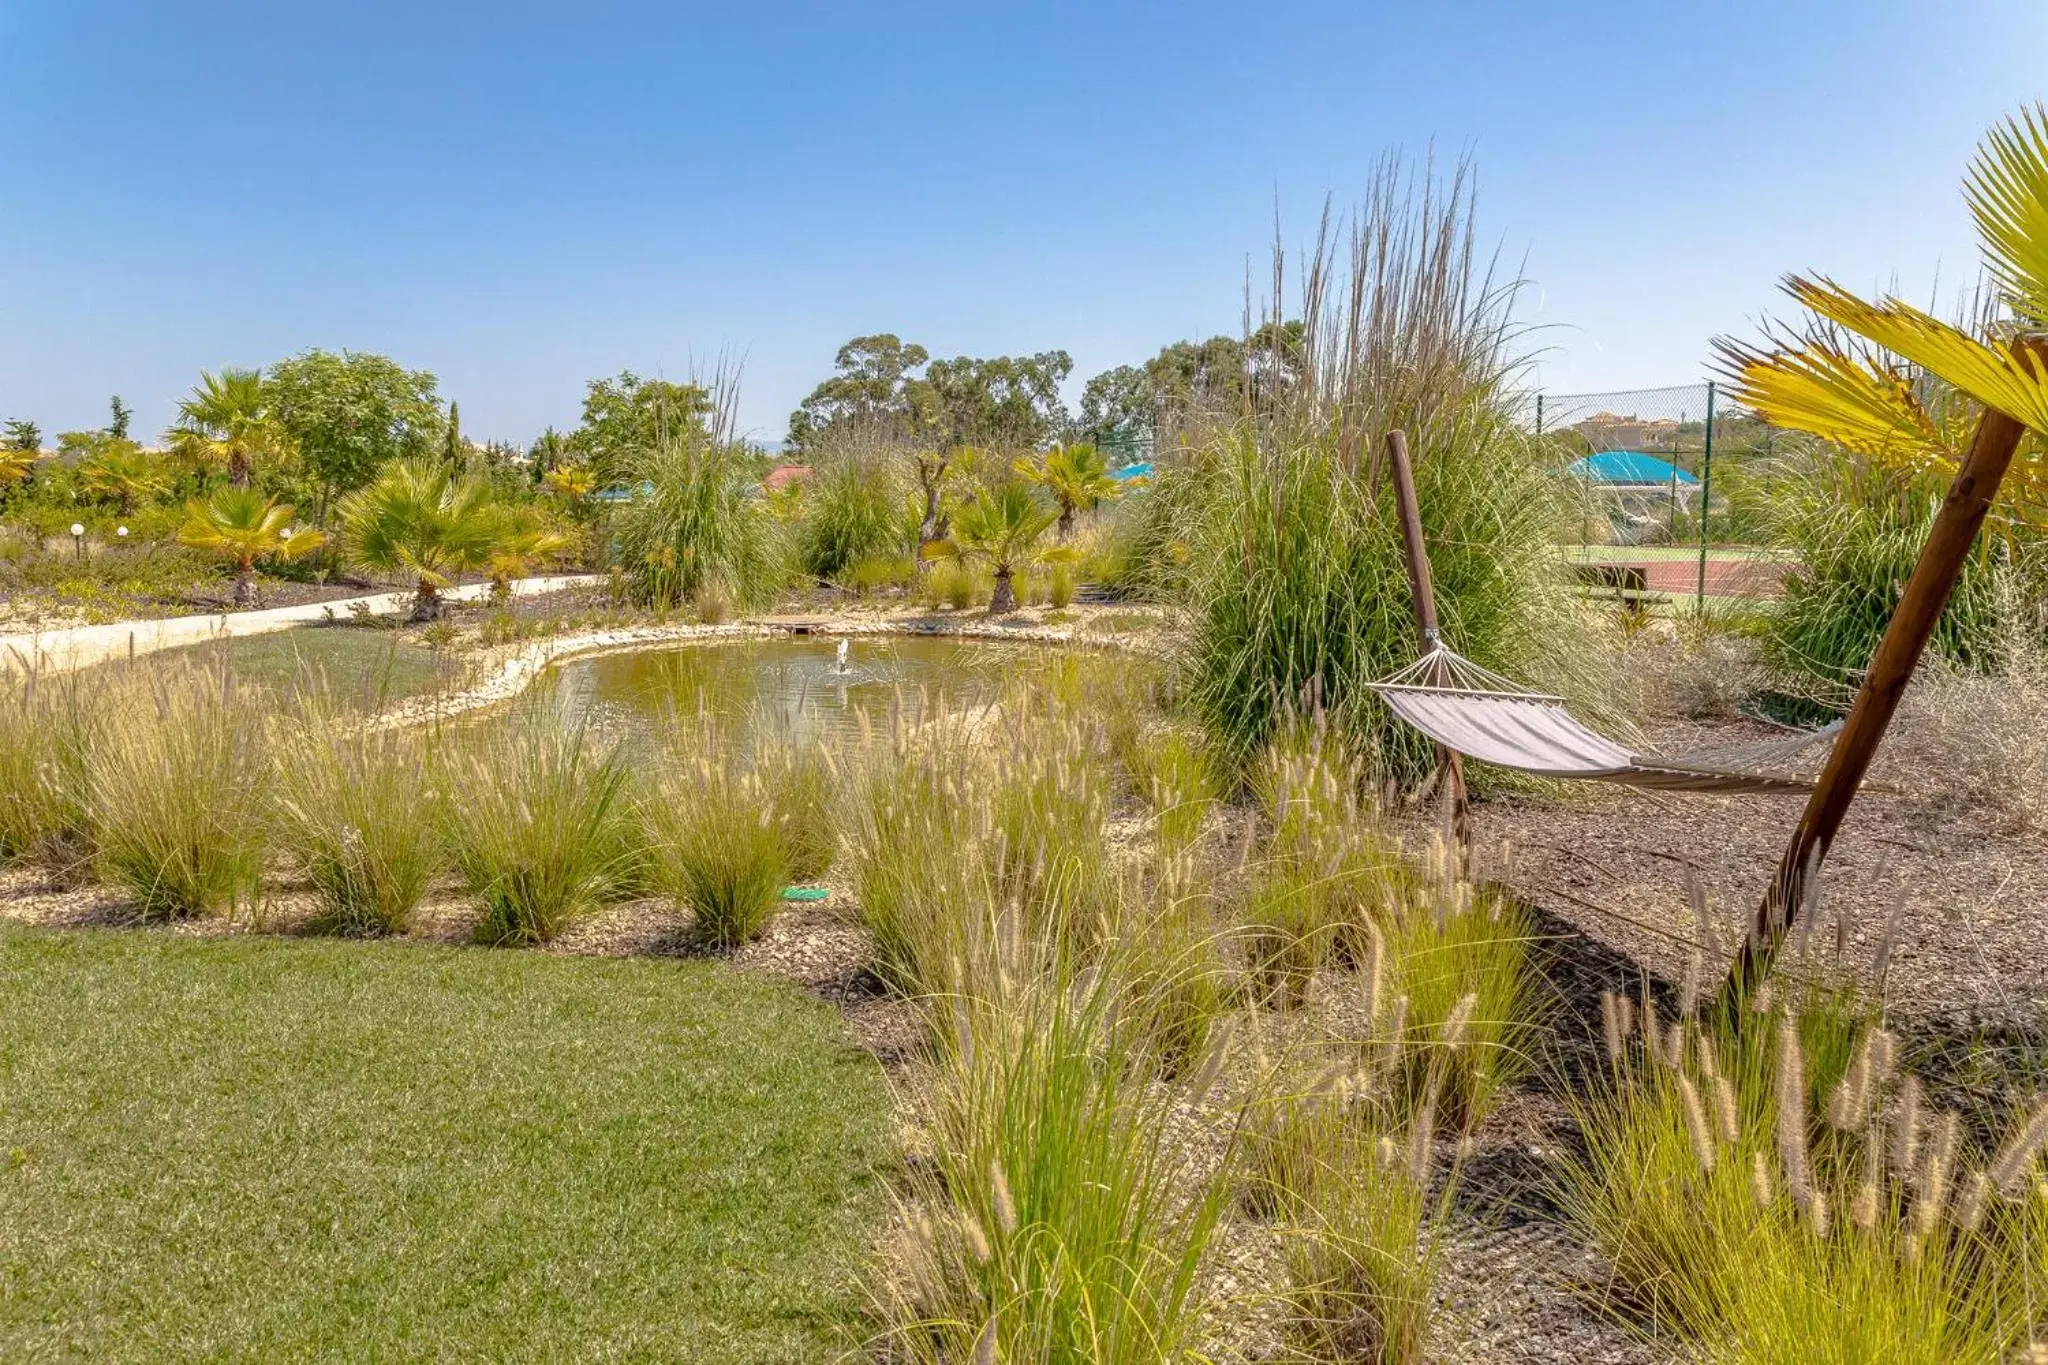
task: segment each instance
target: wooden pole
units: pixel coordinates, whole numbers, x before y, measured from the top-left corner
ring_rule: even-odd
[[[1762,899],[1723,992],[1723,1007],[1736,1008],[1762,980],[1835,838],[1955,584],[2026,428],[1999,410],[1985,408],[1968,452],[1936,517],[1928,537],[1775,874]]]
[[[1421,649],[1427,653],[1442,647],[1432,578],[1405,432],[1395,429],[1386,435],[1386,451],[1393,480]],[[1450,821],[1456,857],[1467,862],[1471,843],[1468,796],[1463,776],[1461,755],[1440,743],[1437,749],[1439,779],[1450,804]]]

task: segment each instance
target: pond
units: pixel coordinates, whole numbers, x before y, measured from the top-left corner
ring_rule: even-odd
[[[552,693],[571,715],[588,719],[596,730],[656,738],[673,730],[675,718],[705,710],[728,718],[755,715],[802,738],[857,740],[865,726],[873,735],[889,734],[899,715],[912,724],[947,710],[969,710],[995,702],[1006,684],[1020,683],[1037,690],[1086,685],[1080,671],[1090,663],[1112,660],[1117,668],[1156,673],[1153,661],[1064,646],[908,636],[816,637],[702,643],[571,660],[553,669]]]

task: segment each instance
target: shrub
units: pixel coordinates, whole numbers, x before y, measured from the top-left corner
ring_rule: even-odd
[[[1048,589],[1048,601],[1054,609],[1064,609],[1072,604],[1076,595],[1076,572],[1071,566],[1062,564],[1054,566],[1051,572]]]
[[[440,803],[454,857],[472,892],[484,901],[487,912],[476,933],[481,941],[500,944],[550,942],[569,922],[592,911],[625,867],[625,770],[617,749],[596,754],[584,729],[550,714],[530,715],[468,737],[441,772]]]
[[[116,709],[83,758],[97,863],[101,876],[135,895],[142,914],[152,918],[179,918],[255,905],[262,862],[265,759],[261,698],[238,694],[227,669],[173,669],[154,678],[148,702]]]
[[[740,610],[752,610],[771,600],[783,583],[783,551],[778,528],[758,490],[750,461],[744,449],[713,443],[696,433],[655,448],[636,461],[630,476],[641,490],[620,514],[616,547],[626,586],[636,601],[661,607],[692,603],[701,607],[713,592]]]
[[[863,560],[891,561],[908,555],[910,528],[904,523],[908,489],[893,461],[877,453],[861,452],[823,459],[805,488],[802,517],[797,530],[797,560],[804,573],[816,579],[839,579]]]
[[[791,879],[801,882],[815,881],[828,871],[837,855],[839,790],[839,770],[829,751],[821,744],[801,744],[788,740],[762,742],[756,760]]]
[[[736,947],[757,936],[777,907],[790,873],[785,843],[764,785],[755,773],[734,770],[714,752],[690,761],[673,762],[647,805],[649,843],[660,884],[693,914],[693,934],[702,942],[724,948]]]
[[[21,679],[0,679],[0,859],[37,858],[63,879],[80,874],[89,866],[93,844],[87,755],[107,718],[102,686],[79,672],[45,679],[32,673]]]
[[[333,716],[316,711],[273,738],[275,803],[273,819],[279,845],[300,857],[323,904],[325,926],[349,935],[401,932],[441,864],[443,845],[437,822],[432,818],[433,792],[426,745],[410,732],[356,728],[352,733]]]

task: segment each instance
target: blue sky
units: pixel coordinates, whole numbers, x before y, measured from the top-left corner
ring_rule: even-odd
[[[1290,245],[1310,234],[1325,195],[1355,199],[1386,149],[1475,159],[1482,229],[1532,280],[1523,316],[1542,327],[1538,380],[1558,392],[1700,379],[1713,333],[1751,329],[1785,270],[1817,267],[1856,287],[1898,287],[1918,299],[1975,271],[1958,177],[1984,125],[2048,91],[2048,4],[2040,0],[1734,0],[1717,6],[1637,1],[936,6],[378,1],[324,4],[0,0],[0,416],[31,416],[50,431],[103,423],[108,392],[124,394],[144,431],[159,431],[201,368],[262,364],[311,346],[378,350],[437,373],[472,435],[526,441],[546,424],[574,425],[585,379],[626,368],[683,379],[724,353],[745,358],[742,425],[770,438],[849,336],[890,329],[946,355],[1068,349],[1079,380],[1178,338],[1238,330],[1247,265],[1264,272],[1276,213]]]

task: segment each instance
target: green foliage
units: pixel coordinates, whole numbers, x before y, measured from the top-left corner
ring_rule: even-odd
[[[649,844],[659,884],[692,914],[692,930],[698,941],[723,948],[735,948],[757,937],[777,908],[791,873],[786,840],[766,786],[758,774],[739,768],[714,748],[692,760],[686,756],[670,764],[645,807]]]
[[[1065,430],[1069,422],[1058,391],[1073,366],[1065,351],[1050,351],[1027,356],[930,360],[926,349],[890,333],[852,339],[835,357],[836,375],[820,384],[791,416],[790,450],[807,452],[828,432],[856,430],[951,450],[964,445],[990,445],[1006,451],[1032,450]]]
[[[758,743],[755,763],[763,781],[772,824],[781,841],[790,879],[801,882],[815,881],[830,869],[837,856],[841,775],[830,750],[819,744],[802,744],[790,739],[763,737]]]
[[[1059,510],[1058,522],[1060,539],[1064,542],[1072,536],[1077,511],[1089,510],[1119,495],[1123,487],[1109,475],[1107,459],[1095,445],[1086,442],[1057,445],[1035,460],[1017,460],[1013,469],[1019,476],[1046,489],[1053,498]]]
[[[583,728],[543,711],[468,738],[439,772],[441,819],[470,890],[484,901],[487,912],[476,933],[480,941],[501,944],[550,942],[572,921],[593,912],[624,868],[627,770],[617,749],[598,754]]]
[[[1300,321],[1262,324],[1248,340],[1223,336],[1171,343],[1141,367],[1118,366],[1090,378],[1082,394],[1080,428],[1091,441],[1131,454],[1157,445],[1157,423],[1163,409],[1173,419],[1200,413],[1234,418],[1262,400],[1268,404],[1301,380],[1306,362],[1304,327]]]
[[[1887,627],[1941,505],[1943,490],[1925,479],[1892,475],[1848,456],[1819,453],[1801,478],[1781,488],[1776,518],[1776,536],[1799,560],[1787,577],[1783,599],[1765,622],[1764,655],[1790,686],[1828,705],[1845,707]],[[1929,644],[1929,657],[1966,672],[1989,672],[1998,668],[2019,608],[2008,544],[1993,542],[1980,547],[1966,561]]]
[[[110,419],[107,434],[118,440],[128,440],[132,409],[125,405],[120,396],[116,394],[111,396],[109,401]]]
[[[226,670],[174,669],[153,678],[150,691],[113,710],[83,758],[99,875],[133,895],[142,914],[152,918],[182,918],[255,906],[262,861],[267,758],[261,728],[248,713],[262,702],[238,696]]]
[[[300,859],[322,903],[324,926],[345,934],[401,933],[442,863],[443,839],[433,813],[429,749],[411,732],[363,728],[321,706],[297,722],[286,724],[272,740],[274,805],[271,814],[278,846]]]
[[[389,358],[375,353],[313,349],[270,366],[263,382],[269,407],[279,428],[296,448],[306,472],[326,497],[359,489],[391,460],[419,458],[434,452],[444,425],[435,376],[426,371],[408,371]]]
[[[79,472],[79,487],[90,496],[113,503],[117,511],[124,516],[132,512],[137,504],[152,502],[168,493],[173,483],[173,472],[157,454],[144,450],[131,440],[109,434],[95,434],[97,438],[83,454]]]
[[[904,517],[907,489],[893,461],[877,453],[855,453],[820,462],[803,493],[803,513],[796,534],[796,557],[803,572],[813,578],[837,580],[859,561],[872,556],[904,555],[909,547]]]
[[[385,467],[375,482],[351,495],[339,507],[341,538],[347,555],[356,562],[380,572],[401,573],[415,581],[414,620],[434,620],[440,615],[440,591],[452,585],[459,574],[482,567],[501,544],[504,526],[499,509],[493,506],[489,486],[481,480],[454,472],[442,461],[430,458],[400,460]]]
[[[949,538],[924,546],[925,557],[987,565],[994,579],[990,613],[1000,614],[1016,608],[1013,580],[1016,570],[1041,561],[1052,562],[1068,553],[1060,549],[1041,549],[1040,542],[1059,515],[1038,502],[1026,486],[1007,483],[996,490],[978,489],[973,499],[955,510]]]
[[[588,381],[581,424],[568,438],[568,445],[593,468],[601,487],[631,476],[635,466],[663,448],[682,447],[709,440],[714,404],[711,392],[701,385],[643,378],[627,370],[614,379],[601,378]]]
[[[265,496],[252,488],[229,486],[217,489],[205,502],[195,501],[188,506],[179,534],[180,543],[228,561],[237,571],[234,599],[238,606],[252,605],[256,599],[254,565],[259,558],[291,559],[318,549],[326,539],[319,531],[292,528],[293,507]]]
[[[715,597],[749,611],[771,600],[783,582],[784,557],[778,529],[758,489],[749,457],[743,449],[698,438],[672,441],[633,463],[633,476],[646,490],[623,510],[618,522],[617,553],[630,593],[640,602],[665,608]]]
[[[35,453],[41,450],[41,430],[37,423],[29,419],[8,419],[0,429],[0,445],[11,451]]]
[[[807,452],[828,430],[849,428],[878,429],[906,437],[917,433],[930,405],[929,387],[915,374],[930,358],[925,348],[914,343],[906,344],[892,333],[853,338],[835,355],[835,376],[820,383],[790,417],[788,447],[794,452]]]
[[[201,467],[224,465],[231,485],[245,488],[251,480],[254,459],[279,455],[290,449],[290,436],[276,419],[260,372],[226,368],[217,374],[202,372],[200,385],[179,406],[179,422],[168,435],[173,450],[188,462]]]

